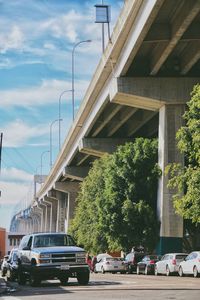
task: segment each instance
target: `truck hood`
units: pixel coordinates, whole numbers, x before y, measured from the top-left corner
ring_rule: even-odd
[[[37,253],[61,253],[65,252],[64,253],[84,252],[86,251],[82,248],[75,246],[61,246],[57,247],[42,247],[34,248],[31,250]]]

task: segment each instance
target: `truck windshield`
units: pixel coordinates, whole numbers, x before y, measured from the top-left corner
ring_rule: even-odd
[[[71,236],[61,234],[61,235],[58,234],[54,235],[50,234],[52,235],[38,235],[34,237],[34,242],[33,247],[37,248],[42,247],[47,247],[64,246],[75,246],[75,243]]]

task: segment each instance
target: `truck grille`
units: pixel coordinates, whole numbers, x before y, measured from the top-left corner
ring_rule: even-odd
[[[76,262],[76,258],[75,254],[69,253],[55,253],[51,255],[52,259],[52,263],[60,263],[64,262],[68,263],[72,262]]]

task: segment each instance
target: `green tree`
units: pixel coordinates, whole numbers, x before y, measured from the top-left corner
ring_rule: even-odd
[[[183,167],[179,164],[172,164],[168,166],[167,171],[170,175],[169,186],[177,190],[177,191],[174,197],[174,205],[176,210],[183,218],[191,220],[195,224],[200,223],[200,85],[196,85],[193,90],[191,100],[187,103],[188,109],[185,113],[183,117],[185,121],[185,126],[182,126],[177,133],[178,147],[180,151],[184,154],[185,160],[185,166]]]
[[[81,186],[81,190],[78,197],[78,203],[75,216],[69,229],[75,236],[79,244],[83,244],[88,251],[96,253],[108,250],[114,251],[122,249],[129,250],[133,246],[141,244],[150,250],[154,249],[158,235],[159,224],[156,217],[156,203],[157,183],[160,171],[157,165],[157,140],[152,140],[139,138],[133,143],[129,143],[124,146],[119,147],[115,154],[105,156],[95,161],[88,175],[83,182]]]
[[[157,140],[139,138],[133,143],[128,143],[124,146],[120,146],[116,152],[112,156],[112,160],[106,170],[106,176],[105,189],[104,193],[107,200],[106,205],[104,208],[106,218],[105,222],[108,228],[107,240],[111,249],[121,248],[127,250],[134,246],[138,246],[141,242],[147,249],[152,250],[155,246],[158,236],[158,231],[159,227],[156,215],[157,187],[157,182],[161,172],[157,164],[158,157]]]
[[[175,192],[174,201],[174,206],[178,214],[180,214],[184,219],[184,226],[186,234],[189,238],[185,239],[186,247],[189,250],[194,247],[199,247],[200,245],[198,241],[200,229],[200,86],[198,83],[194,88],[191,94],[191,100],[187,104],[188,108],[183,117],[185,121],[185,126],[182,126],[177,133],[178,147],[181,153],[183,153],[185,158],[185,165],[184,167],[179,164],[172,164],[167,167],[166,172],[170,174],[169,187],[173,188]]]

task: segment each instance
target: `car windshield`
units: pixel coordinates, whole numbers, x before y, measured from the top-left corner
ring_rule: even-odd
[[[57,235],[38,235],[34,237],[34,242],[33,246],[36,248],[43,247],[47,247],[64,246],[75,246],[75,243],[71,236],[60,234],[62,235],[55,234]]]
[[[180,255],[176,255],[176,259],[183,259],[187,257],[187,253],[186,255],[182,254],[178,254]]]

